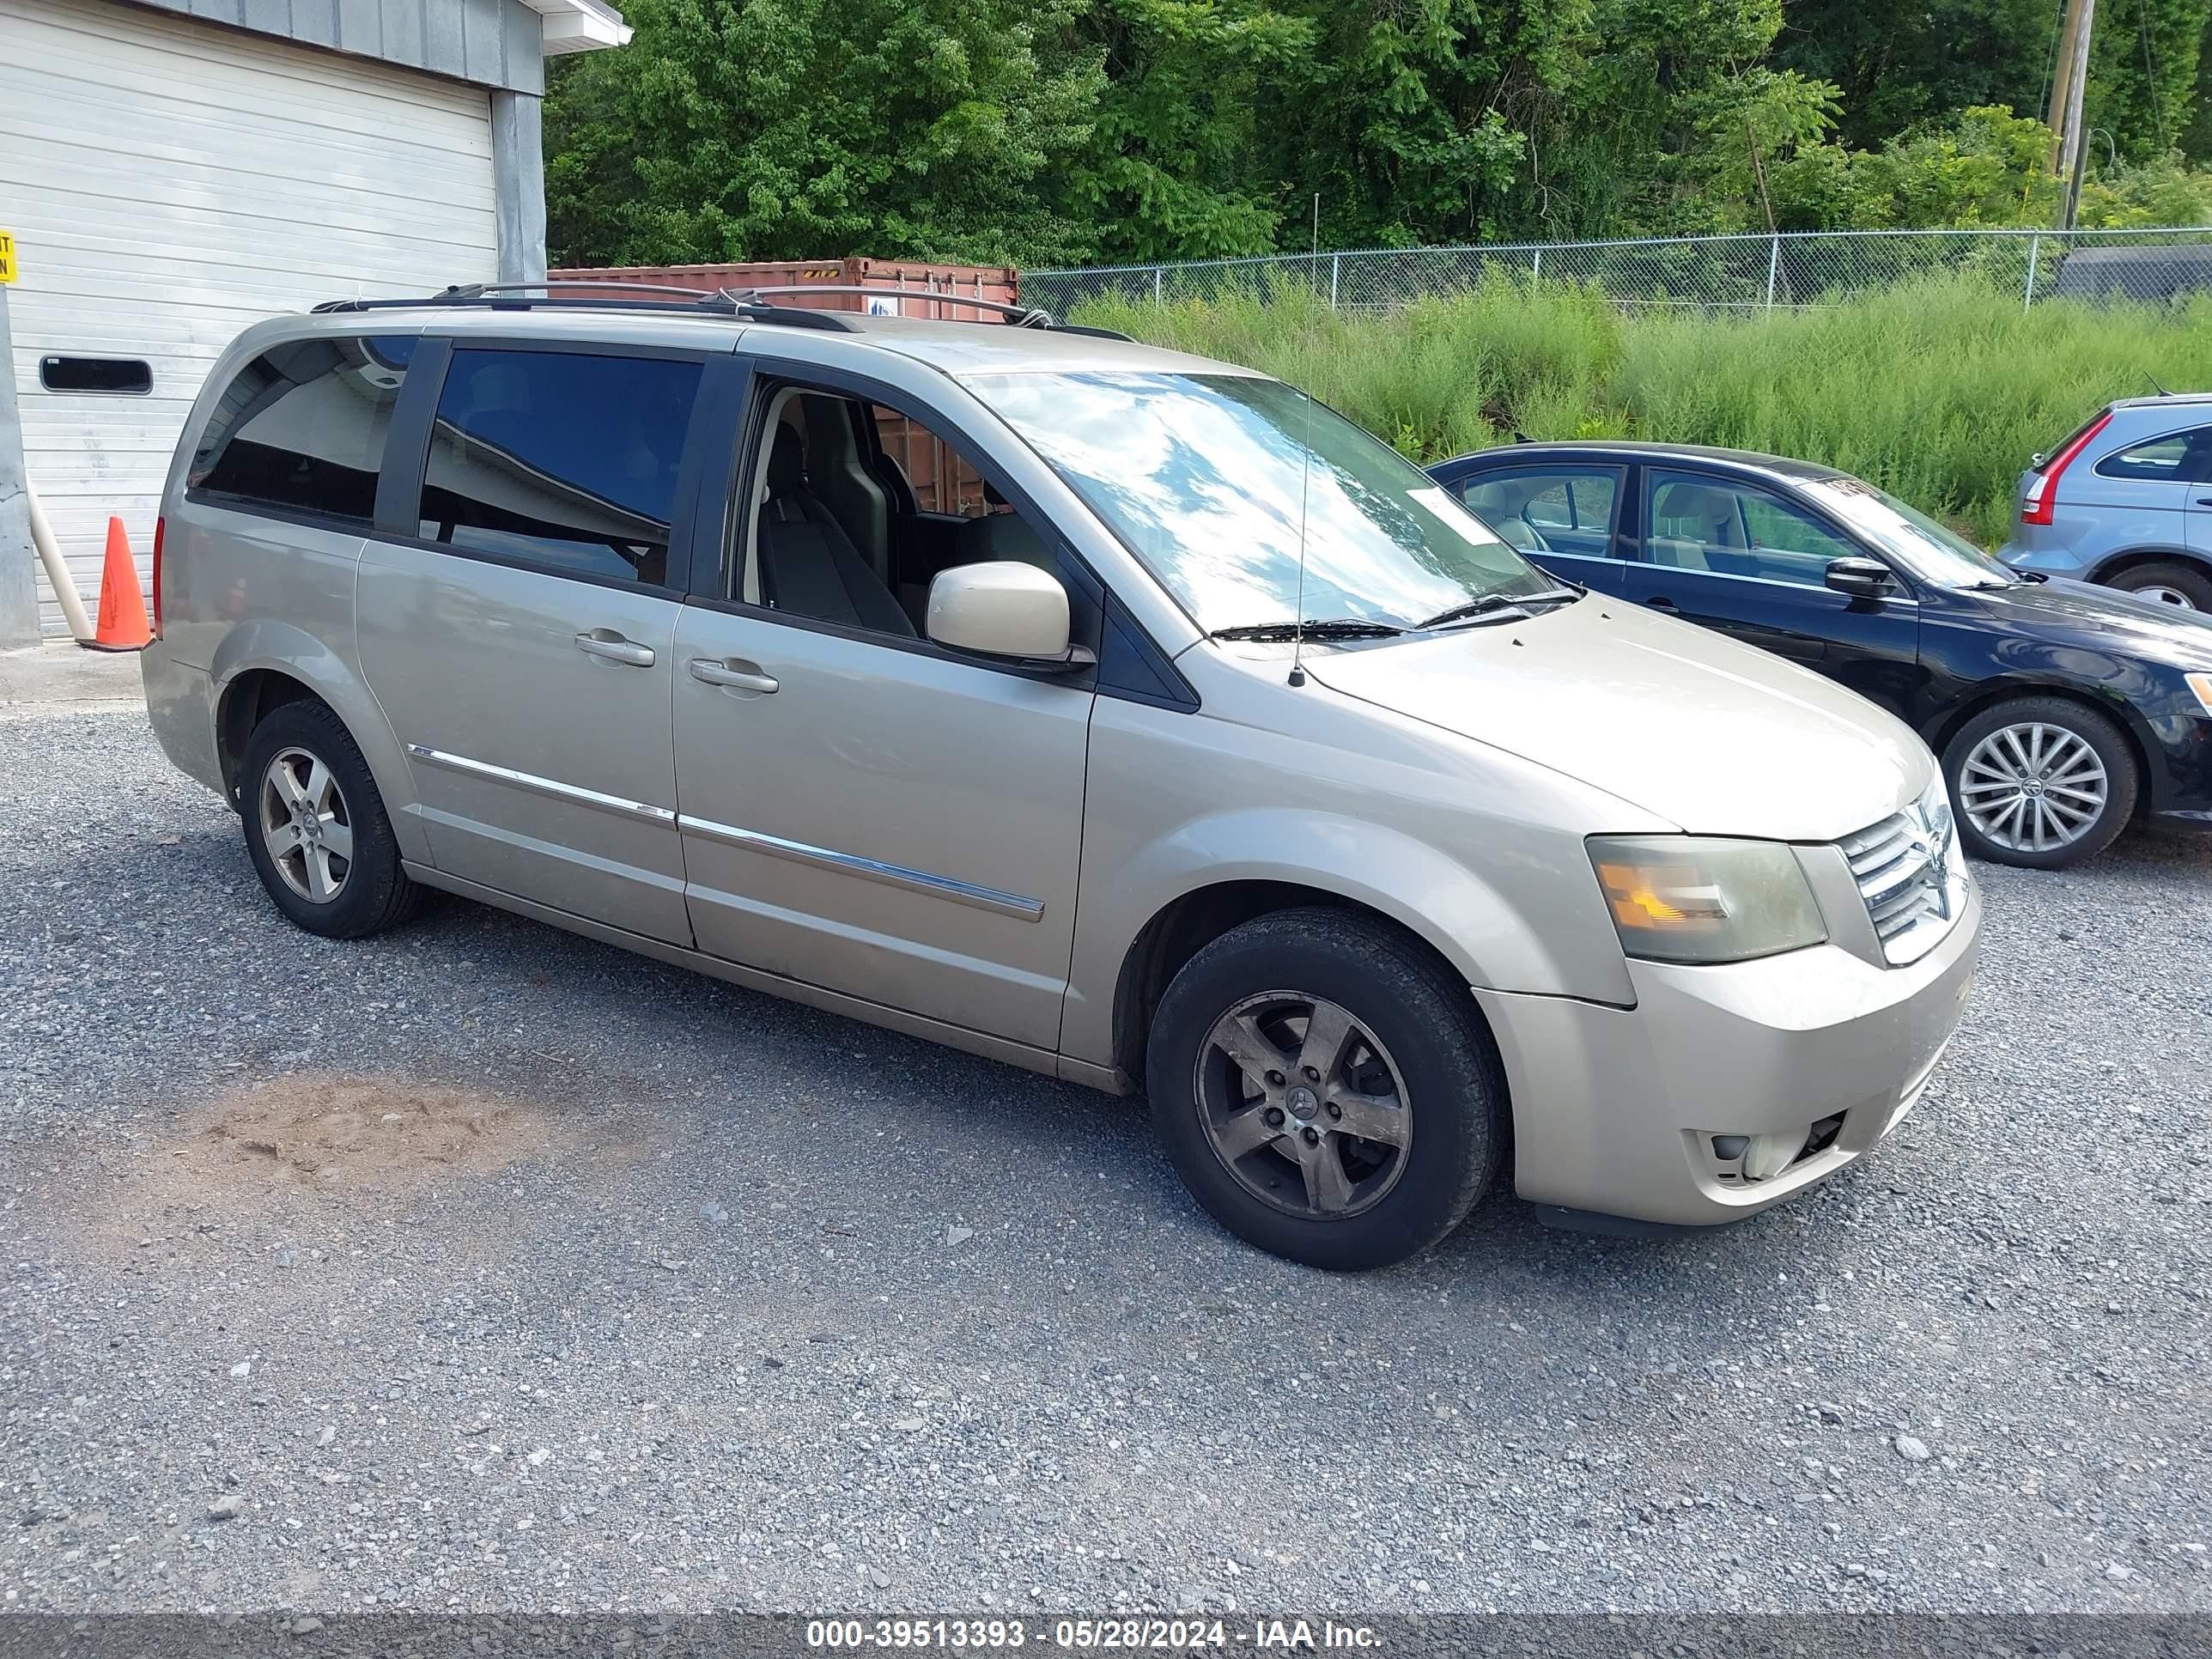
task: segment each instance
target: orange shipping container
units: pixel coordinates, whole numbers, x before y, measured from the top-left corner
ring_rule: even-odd
[[[709,290],[796,287],[873,287],[902,290],[894,296],[783,292],[775,303],[802,308],[861,312],[937,319],[988,323],[1004,321],[998,313],[957,303],[961,295],[1009,305],[1018,304],[1018,273],[1012,268],[941,264],[863,258],[828,260],[555,270],[548,273],[550,281],[588,283],[616,289],[627,285],[659,285]],[[981,510],[981,481],[949,448],[920,425],[879,407],[877,420],[884,449],[899,461],[923,511],[959,513]]]

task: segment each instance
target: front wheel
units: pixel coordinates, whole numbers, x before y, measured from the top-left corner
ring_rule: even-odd
[[[2106,716],[2063,698],[2024,696],[1986,709],[1963,726],[1944,750],[1944,769],[1966,852],[1981,860],[2027,867],[2057,869],[2081,862],[2109,847],[2131,818],[2139,789],[2138,769],[2130,744],[2118,726]]]
[[[1157,1011],[1147,1049],[1147,1080],[1156,1125],[1185,1185],[1216,1219],[1250,1243],[1310,1266],[1360,1271],[1395,1263],[1437,1242],[1459,1224],[1492,1183],[1499,1161],[1504,1092],[1494,1048],[1467,988],[1411,939],[1385,924],[1351,912],[1310,908],[1274,913],[1235,928],[1200,950],[1174,977]]]

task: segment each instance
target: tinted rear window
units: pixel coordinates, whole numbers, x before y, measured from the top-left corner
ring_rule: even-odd
[[[420,511],[420,536],[453,547],[523,559],[570,574],[664,585],[679,466],[702,372],[697,362],[551,351],[456,349],[439,399]]]
[[[367,525],[371,520],[390,420],[416,341],[407,337],[362,338],[320,337],[289,343],[255,358],[228,386],[197,447],[186,483],[198,495],[228,503],[305,513]]]
[[[2106,455],[2097,465],[2096,471],[2103,477],[2139,482],[2180,484],[2204,482],[2212,476],[2212,427],[2164,434]]]

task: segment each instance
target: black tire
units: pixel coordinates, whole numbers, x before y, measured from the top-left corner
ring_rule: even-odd
[[[2135,593],[2148,589],[2161,589],[2185,599],[2188,604],[2176,606],[2212,615],[2212,576],[2198,567],[2179,562],[2162,562],[2136,565],[2111,577],[2106,585],[2119,591]]]
[[[2023,696],[1995,705],[1969,720],[1950,740],[1943,754],[1943,770],[1965,849],[1975,859],[2029,868],[2057,869],[2077,864],[2103,852],[2124,829],[2133,816],[2141,786],[2139,766],[2131,745],[2115,720],[2066,697]],[[1983,830],[1969,810],[1969,790],[1977,791],[1978,800],[1990,798],[1979,789],[1986,776],[1964,777],[1969,760],[1984,741],[2008,726],[2040,726],[2069,732],[2088,747],[2105,770],[2105,796],[2101,810],[2069,842],[2043,850],[2004,845]]]
[[[424,890],[405,875],[384,803],[360,750],[337,714],[319,701],[300,700],[280,705],[258,724],[245,747],[239,775],[239,798],[248,855],[272,902],[296,927],[326,938],[349,939],[366,937],[397,926],[418,911]],[[333,896],[319,902],[295,889],[294,878],[281,872],[264,827],[262,796],[274,762],[291,754],[303,754],[329,769],[339,803],[337,814],[349,835],[350,857],[343,861]]]
[[[1155,1011],[1146,1066],[1155,1124],[1183,1182],[1208,1212],[1235,1234],[1263,1249],[1316,1267],[1353,1272],[1393,1265],[1434,1244],[1456,1227],[1492,1184],[1504,1142],[1505,1089],[1495,1047],[1466,987],[1414,940],[1383,922],[1350,911],[1313,907],[1273,913],[1234,928],[1203,948],[1176,974]],[[1404,1150],[1394,1152],[1335,1129],[1322,1141],[1345,1170],[1379,1154],[1396,1173],[1356,1213],[1295,1214],[1259,1194],[1217,1149],[1201,1095],[1221,1089],[1201,1078],[1201,1066],[1226,1066],[1231,1080],[1243,1075],[1211,1041],[1215,1024],[1249,1001],[1279,991],[1328,1000],[1355,1023],[1346,1060],[1395,1072],[1410,1128]],[[1279,1147],[1290,1143],[1286,1135],[1242,1159],[1246,1170],[1280,1159],[1293,1207],[1310,1208],[1309,1187]]]

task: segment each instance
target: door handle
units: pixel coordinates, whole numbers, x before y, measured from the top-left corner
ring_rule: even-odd
[[[780,682],[752,664],[694,657],[687,665],[690,676],[709,685],[770,695],[778,690]]]
[[[2212,496],[2196,498],[2196,504],[2212,507]]]
[[[610,629],[600,629],[574,635],[574,642],[579,650],[590,656],[628,665],[643,667],[651,666],[656,660],[655,652],[650,647],[628,640]]]
[[[1664,595],[1652,597],[1645,601],[1649,607],[1672,613],[1680,610],[1675,601]]]

